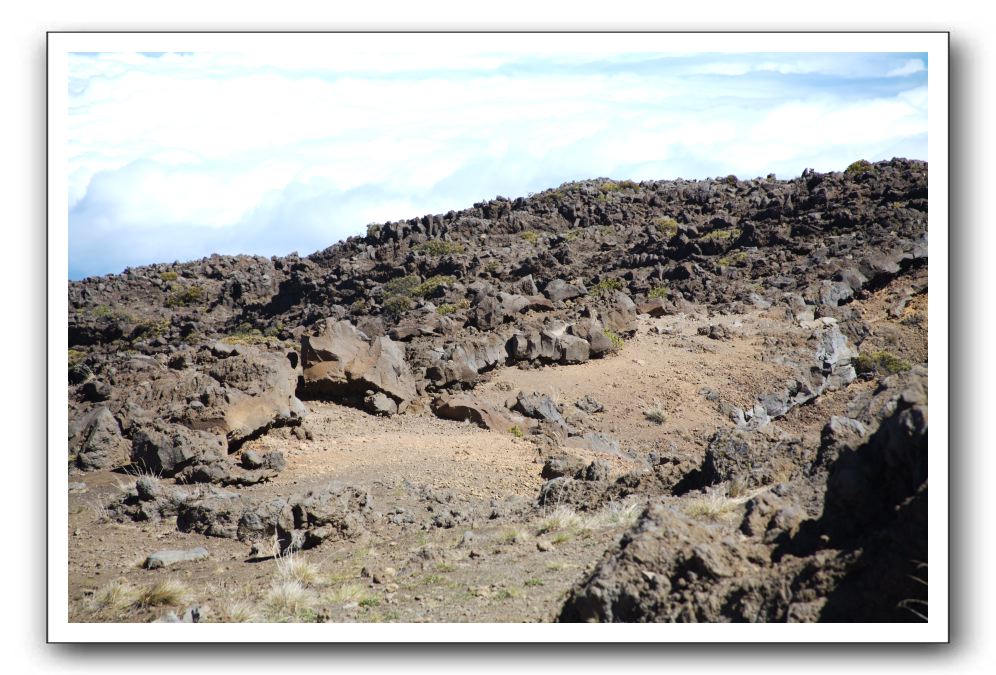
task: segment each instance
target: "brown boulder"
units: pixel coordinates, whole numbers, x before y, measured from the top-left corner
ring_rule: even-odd
[[[382,392],[401,404],[406,404],[417,396],[414,377],[398,344],[386,336],[371,339],[346,320],[337,321],[327,320],[323,332],[318,335],[306,335],[302,337],[303,393],[312,396],[325,396],[364,397],[369,390]]]

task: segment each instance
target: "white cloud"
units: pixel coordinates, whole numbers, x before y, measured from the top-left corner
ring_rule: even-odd
[[[72,275],[117,271],[123,266],[224,252],[276,254],[297,250],[306,253],[362,231],[367,223],[462,208],[495,194],[520,195],[584,177],[655,178],[798,173],[802,168],[839,169],[855,158],[878,159],[899,147],[921,157],[925,155],[926,105],[924,75],[905,88],[860,85],[827,87],[801,73],[817,73],[822,78],[870,77],[914,66],[889,56],[788,55],[783,59],[750,55],[597,59],[567,54],[541,59],[464,51],[457,60],[441,52],[385,52],[358,44],[348,59],[323,60],[322,54],[253,56],[231,54],[75,56],[71,61],[69,132],[70,261]]]
[[[909,59],[902,65],[896,68],[889,70],[886,74],[887,77],[900,77],[914,74],[925,71],[926,67],[921,59]]]

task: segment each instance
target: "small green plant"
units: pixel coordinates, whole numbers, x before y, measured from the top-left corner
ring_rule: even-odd
[[[415,288],[419,286],[420,280],[417,275],[407,275],[393,278],[384,283],[383,290],[385,297],[398,295],[412,297]]]
[[[637,189],[638,185],[632,180],[623,180],[621,181],[606,181],[600,184],[600,188],[603,192],[607,193],[619,191],[626,189]]]
[[[437,585],[444,581],[444,577],[438,574],[429,574],[422,578],[421,582],[423,586],[424,585],[430,586]]]
[[[92,315],[97,318],[109,318],[114,316],[115,312],[107,305],[102,304],[95,307],[92,311]]]
[[[369,312],[369,305],[366,300],[361,298],[354,301],[349,307],[351,314],[358,315],[365,314]]]
[[[614,350],[618,350],[622,348],[624,344],[623,338],[611,330],[605,329],[603,332],[604,334],[610,341]]]
[[[621,291],[624,287],[624,283],[621,279],[615,278],[605,278],[592,286],[589,290],[589,296],[604,296],[617,291]]]
[[[159,274],[160,279],[165,282],[175,282],[178,278],[178,274],[174,271],[164,271]]]
[[[532,587],[543,586],[545,585],[543,581],[539,579],[534,578],[530,578],[524,581],[524,586],[528,587]]]
[[[526,241],[531,244],[535,244],[539,239],[539,233],[533,230],[527,230],[520,233],[520,236]]]
[[[728,242],[740,236],[740,232],[735,228],[721,228],[719,229],[713,230],[700,237],[704,241],[713,241],[721,243]]]
[[[862,159],[852,163],[845,169],[844,174],[850,176],[873,170],[873,165],[866,160]]]
[[[500,262],[493,260],[485,264],[483,270],[487,273],[492,274],[496,274],[500,270],[501,266]]]
[[[414,248],[416,252],[432,256],[439,256],[464,252],[464,247],[461,243],[436,240],[418,243]]]
[[[136,327],[136,336],[147,337],[159,337],[167,333],[170,327],[170,321],[166,317],[158,320],[147,320],[138,323]]]
[[[504,532],[500,537],[500,542],[507,545],[518,543],[524,539],[524,534],[518,530],[512,529]]]
[[[667,216],[655,218],[653,222],[659,232],[662,236],[670,238],[677,234],[679,224],[673,217]]]
[[[668,297],[669,291],[668,287],[665,285],[659,285],[661,286],[656,286],[651,289],[648,294],[648,299],[665,299]]]
[[[565,543],[569,541],[573,538],[572,534],[568,532],[561,532],[554,536],[552,540],[552,544],[559,545]]]
[[[398,318],[411,309],[413,305],[412,301],[409,297],[397,295],[387,298],[384,302],[383,309],[386,314],[393,318]]]
[[[514,598],[519,596],[519,592],[514,589],[507,589],[502,589],[497,592],[494,597],[499,600],[506,600]]]
[[[443,286],[452,284],[456,281],[455,277],[448,275],[436,275],[426,279],[425,281],[417,285],[411,289],[412,296],[427,297]]]
[[[513,425],[509,430],[509,433],[513,436],[517,438],[523,438],[524,434],[521,428],[517,425]]]
[[[360,607],[369,608],[376,607],[380,605],[380,601],[378,598],[370,596],[362,599],[358,603]]]
[[[366,236],[369,238],[378,238],[380,234],[382,229],[382,225],[377,223],[369,223],[366,228]]]
[[[729,254],[718,259],[718,264],[722,266],[739,266],[745,263],[748,259],[748,255],[746,251],[741,251]]]
[[[248,346],[263,345],[277,345],[282,342],[274,335],[266,335],[258,329],[253,328],[222,337],[219,342],[231,345],[244,345]]]
[[[445,303],[438,306],[436,310],[437,314],[444,316],[451,314],[457,311],[469,308],[470,304],[469,300],[464,299],[455,304],[449,304]]]
[[[204,292],[203,288],[197,285],[193,285],[173,292],[166,300],[166,306],[171,308],[184,307],[199,304],[204,298]]]
[[[87,356],[86,352],[77,349],[69,348],[68,351],[68,364],[69,368],[75,368],[81,365]]]
[[[853,364],[856,371],[860,374],[880,374],[882,373],[893,374],[910,370],[912,366],[909,362],[886,351],[863,352],[854,360]]]

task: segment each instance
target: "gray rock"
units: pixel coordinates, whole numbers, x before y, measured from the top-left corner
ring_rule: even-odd
[[[83,428],[70,442],[70,447],[75,447],[77,454],[77,466],[83,470],[113,468],[127,464],[130,453],[130,444],[122,435],[117,421],[106,407],[101,406],[89,414],[84,420]]]
[[[598,432],[589,432],[581,436],[576,436],[569,438],[566,442],[567,447],[569,447],[616,455],[620,455],[621,453],[619,441],[612,437],[606,434]]]
[[[575,402],[576,407],[581,410],[588,413],[598,413],[603,411],[604,409],[603,405],[591,396],[587,394],[585,397]]]
[[[383,416],[392,416],[398,413],[398,407],[394,400],[390,398],[381,392],[371,392],[364,398],[364,406],[366,410],[372,414]]]
[[[559,302],[579,297],[587,294],[587,290],[583,283],[570,284],[561,279],[554,279],[547,284],[542,293],[553,302]]]
[[[224,437],[202,431],[195,431],[182,426],[156,421],[152,425],[141,428],[133,434],[131,452],[131,461],[145,470],[157,475],[172,476],[186,466],[193,464],[195,460],[221,460],[227,456],[227,444]]]
[[[184,550],[174,550],[170,549],[157,551],[148,556],[144,563],[144,567],[148,569],[154,569],[166,567],[179,563],[186,562],[192,562],[208,558],[210,555],[206,548],[200,547]]]
[[[573,431],[559,411],[554,401],[545,395],[536,393],[528,394],[520,391],[516,398],[514,409],[531,418],[551,424],[568,434]]]
[[[335,321],[327,320],[320,335],[306,335],[302,337],[301,362],[303,370],[302,391],[310,395],[343,398],[351,396],[363,396],[367,390],[382,392],[399,403],[399,411],[417,396],[414,378],[399,345],[386,336],[370,339],[348,321]]]

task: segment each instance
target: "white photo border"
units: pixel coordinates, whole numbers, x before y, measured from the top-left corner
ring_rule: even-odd
[[[114,643],[151,642],[335,642],[354,643],[521,642],[580,643],[647,642],[698,643],[940,643],[949,642],[949,350],[949,146],[948,34],[944,32],[521,32],[462,31],[445,33],[403,31],[395,32],[49,32],[48,36],[47,89],[48,364],[47,605],[49,642]],[[376,624],[348,623],[326,624],[114,624],[70,623],[68,619],[68,502],[64,439],[68,421],[65,373],[68,261],[68,55],[73,52],[120,52],[324,50],[377,39],[390,40],[392,46],[425,44],[427,40],[445,40],[449,46],[493,44],[498,48],[546,54],[566,50],[596,53],[637,52],[922,52],[928,55],[928,89],[929,233],[932,255],[927,281],[934,291],[928,308],[930,332],[928,348],[933,428],[928,453],[928,474],[931,480],[928,550],[930,564],[929,621],[921,624],[865,623],[802,624]]]

